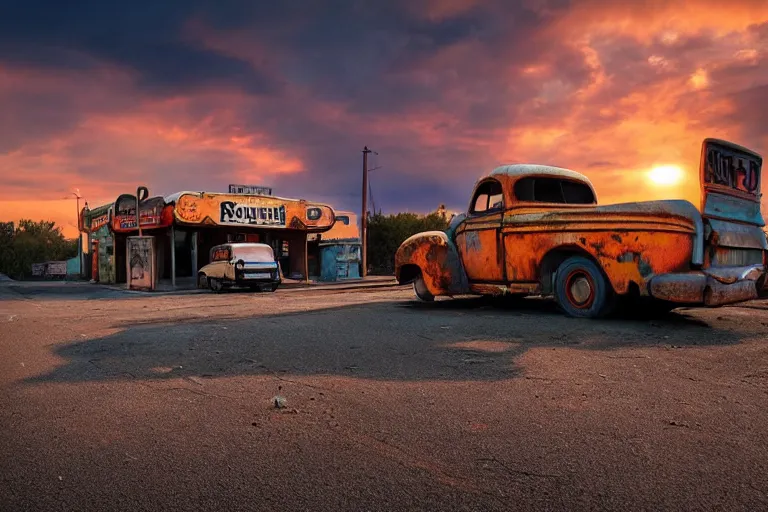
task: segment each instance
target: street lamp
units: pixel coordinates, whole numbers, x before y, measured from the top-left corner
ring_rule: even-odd
[[[77,209],[76,216],[76,222],[78,234],[78,256],[79,274],[82,279],[83,274],[83,270],[82,243],[82,234],[80,230],[80,210],[79,201],[81,197],[79,189],[74,189],[76,190],[70,194],[76,196],[76,205]]]

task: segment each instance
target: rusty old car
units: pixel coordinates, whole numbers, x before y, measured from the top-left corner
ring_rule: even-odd
[[[198,273],[198,287],[207,287],[216,293],[231,288],[247,288],[260,291],[276,291],[282,281],[280,268],[271,246],[263,243],[228,243],[212,247],[210,251],[210,263],[202,267]]]
[[[760,207],[760,175],[763,157],[748,149],[724,140],[704,139],[699,166],[701,199],[699,207],[686,200],[660,200],[598,206],[595,188],[587,177],[571,170],[541,165],[505,165],[497,168],[476,183],[467,212],[453,218],[447,230],[418,233],[404,241],[395,254],[396,278],[400,284],[412,284],[417,297],[431,302],[437,296],[478,295],[553,296],[567,315],[597,319],[614,312],[617,305],[642,303],[650,311],[668,311],[679,306],[717,306],[747,301],[765,293],[767,247]]]

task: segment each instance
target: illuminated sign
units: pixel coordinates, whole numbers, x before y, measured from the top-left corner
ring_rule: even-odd
[[[96,231],[109,223],[109,214],[107,213],[94,218],[90,221],[90,231]]]
[[[113,229],[117,231],[131,231],[137,229],[136,216],[136,197],[129,194],[119,196],[115,204],[115,212],[113,220]],[[166,206],[163,197],[153,197],[145,200],[141,202],[139,214],[139,219],[142,228],[151,228],[164,226],[170,223],[170,213],[165,220],[163,217],[163,211]]]
[[[239,224],[258,225],[285,226],[285,206],[253,206],[245,204],[240,204],[233,201],[222,201],[220,204],[220,224]]]
[[[261,196],[233,194],[183,193],[174,201],[173,214],[177,222],[184,224],[236,226],[269,229],[292,229],[313,232],[324,232],[332,227],[334,219],[334,212],[330,206],[299,200]]]
[[[266,195],[270,196],[273,195],[271,187],[251,185],[247,185],[229,184],[229,194],[239,194],[262,195]]]

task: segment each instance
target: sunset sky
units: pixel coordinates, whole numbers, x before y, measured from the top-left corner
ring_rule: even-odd
[[[699,197],[697,169],[701,140],[708,136],[726,138],[768,155],[768,1],[451,0],[291,1],[280,2],[173,0],[136,2],[19,2],[3,8],[0,23],[0,220],[52,219],[75,235],[75,198],[69,194],[75,189],[94,207],[145,184],[154,196],[185,190],[224,191],[229,183],[272,185],[278,195],[328,202],[338,209],[360,209],[362,147],[367,145],[380,154],[372,157],[371,183],[376,206],[386,212],[429,212],[444,202],[450,211],[465,210],[474,181],[500,163],[533,162],[567,167],[584,173],[595,183],[601,203],[650,199]],[[663,187],[650,181],[648,171],[663,164],[683,167],[686,180]]]

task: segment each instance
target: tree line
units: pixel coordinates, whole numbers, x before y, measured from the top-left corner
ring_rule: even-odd
[[[32,270],[32,264],[50,261],[62,261],[77,256],[77,239],[66,239],[59,228],[54,222],[44,221],[21,220],[17,225],[13,222],[0,222],[0,272],[16,279],[20,279],[31,276]]]
[[[428,215],[420,215],[412,213],[403,213],[384,215],[378,213],[368,216],[368,233],[367,262],[372,274],[389,275],[394,273],[394,260],[396,251],[403,241],[411,236],[420,232],[436,230],[441,231],[447,229],[450,221],[435,212]]]

